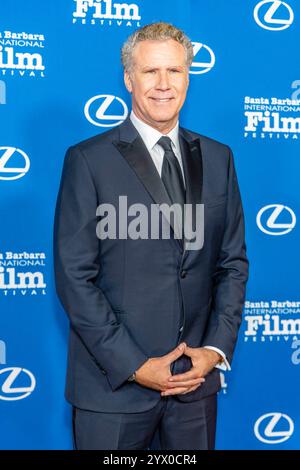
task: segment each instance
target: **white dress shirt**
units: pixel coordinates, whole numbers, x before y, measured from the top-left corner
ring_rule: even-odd
[[[185,182],[184,175],[181,153],[179,142],[179,136],[178,131],[179,127],[179,123],[178,121],[173,129],[167,134],[162,134],[157,130],[142,121],[131,110],[130,118],[133,124],[141,136],[150,154],[158,172],[161,177],[162,171],[163,162],[164,154],[164,149],[157,142],[162,136],[166,136],[170,138],[173,151],[179,162],[181,169],[184,182]]]
[[[185,180],[179,141],[179,123],[178,121],[173,129],[167,134],[162,134],[158,131],[138,118],[135,113],[131,110],[130,118],[133,124],[142,138],[151,156],[159,175],[161,176],[164,156],[164,149],[156,142],[163,136],[168,136],[171,140],[172,149],[179,162],[181,169],[184,183],[185,185]],[[223,359],[223,364],[217,364],[216,367],[222,370],[231,370],[230,366],[223,351],[213,346],[205,346],[205,348],[213,350],[221,355]]]

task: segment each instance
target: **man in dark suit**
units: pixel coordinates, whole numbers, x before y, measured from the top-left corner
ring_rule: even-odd
[[[120,126],[70,147],[66,155],[56,209],[54,241],[55,271],[57,292],[70,320],[70,327],[66,398],[73,406],[74,445],[78,449],[147,449],[158,430],[162,449],[214,449],[217,393],[220,389],[220,368],[229,369],[241,320],[248,270],[244,233],[243,209],[231,151],[228,146],[180,127],[178,122],[179,112],[185,100],[189,79],[188,71],[193,59],[192,45],[183,32],[169,24],[160,22],[145,26],[129,37],[122,49],[125,84],[132,97],[132,113]],[[160,227],[158,237],[130,236],[119,230],[125,214],[116,219],[115,236],[103,233],[104,214],[109,207],[122,212],[120,197],[126,197],[126,206],[142,205],[149,213],[157,211],[170,229],[170,237],[164,237]],[[194,249],[180,228],[180,210],[171,219],[163,214],[163,205],[182,209],[204,207],[203,243]],[[196,236],[200,236],[200,228],[196,225]]]

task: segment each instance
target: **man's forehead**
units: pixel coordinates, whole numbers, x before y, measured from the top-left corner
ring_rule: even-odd
[[[153,62],[159,62],[163,60],[172,61],[174,66],[184,65],[186,60],[186,53],[184,47],[179,43],[172,39],[170,40],[161,41],[155,40],[147,40],[139,42],[133,49],[133,57],[135,62],[141,64],[144,66],[149,65],[153,65]],[[147,54],[144,53],[145,49],[147,49]]]
[[[139,53],[143,49],[147,49],[147,52],[151,53],[162,52],[162,51],[172,53],[176,52],[178,54],[185,54],[185,49],[183,45],[173,39],[159,40],[151,40],[147,39],[139,42],[134,46],[133,53]]]

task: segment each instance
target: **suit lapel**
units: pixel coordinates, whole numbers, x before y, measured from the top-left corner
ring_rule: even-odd
[[[113,143],[134,171],[155,203],[159,205],[163,204],[172,205],[168,195],[151,157],[140,135],[128,117],[119,127],[119,139],[113,142]],[[195,205],[201,203],[203,180],[202,155],[201,154],[200,140],[197,136],[195,139],[192,134],[181,127],[179,130],[179,139],[183,165],[186,189],[186,203],[191,204],[194,210]],[[183,252],[183,241],[172,237],[178,249]],[[190,252],[185,249],[185,242],[184,244],[184,258]],[[174,228],[171,221],[171,226],[174,232]],[[195,219],[193,212],[193,222]],[[166,217],[169,223],[169,218]]]
[[[193,225],[192,229],[195,230],[196,212],[196,204],[200,204],[202,200],[203,174],[203,167],[200,141],[199,137],[194,138],[193,135],[181,127],[179,130],[179,139],[183,166],[184,170],[186,187],[186,204],[190,204],[192,208],[192,219]],[[186,240],[184,246],[184,252],[183,257],[185,258],[189,253],[192,254],[192,250],[186,250]]]
[[[119,126],[120,134],[119,141],[114,141],[113,143],[134,171],[155,203],[159,205],[165,204],[169,207],[172,203],[164,186],[150,154],[141,137],[129,118],[127,118],[122,125]],[[183,241],[172,237],[178,249],[183,250]],[[169,220],[166,212],[165,216],[173,231],[174,232],[173,222]],[[164,209],[160,210],[164,215]]]
[[[163,203],[171,204],[171,202],[151,157],[139,133],[131,143],[122,141],[118,142],[114,142],[120,152],[134,171],[143,184],[150,195],[155,202],[160,204]]]

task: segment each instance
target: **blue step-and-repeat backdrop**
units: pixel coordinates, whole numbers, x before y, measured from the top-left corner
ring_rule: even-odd
[[[181,27],[193,42],[195,57],[190,72],[190,91],[181,115],[181,125],[230,145],[234,152],[245,212],[248,253],[251,265],[242,325],[231,372],[222,374],[223,389],[219,394],[217,449],[300,449],[300,353],[299,228],[297,221],[300,210],[299,182],[300,94],[299,54],[300,32],[300,5],[296,0],[276,1],[262,0],[137,0],[121,2],[110,0],[2,0],[0,6],[0,202],[1,212],[0,253],[0,449],[72,449],[70,405],[64,400],[68,326],[68,319],[57,298],[54,285],[52,250],[53,215],[66,147],[95,134],[103,132],[122,122],[130,109],[130,97],[123,84],[120,48],[126,37],[138,27],[154,21],[164,20]]]

